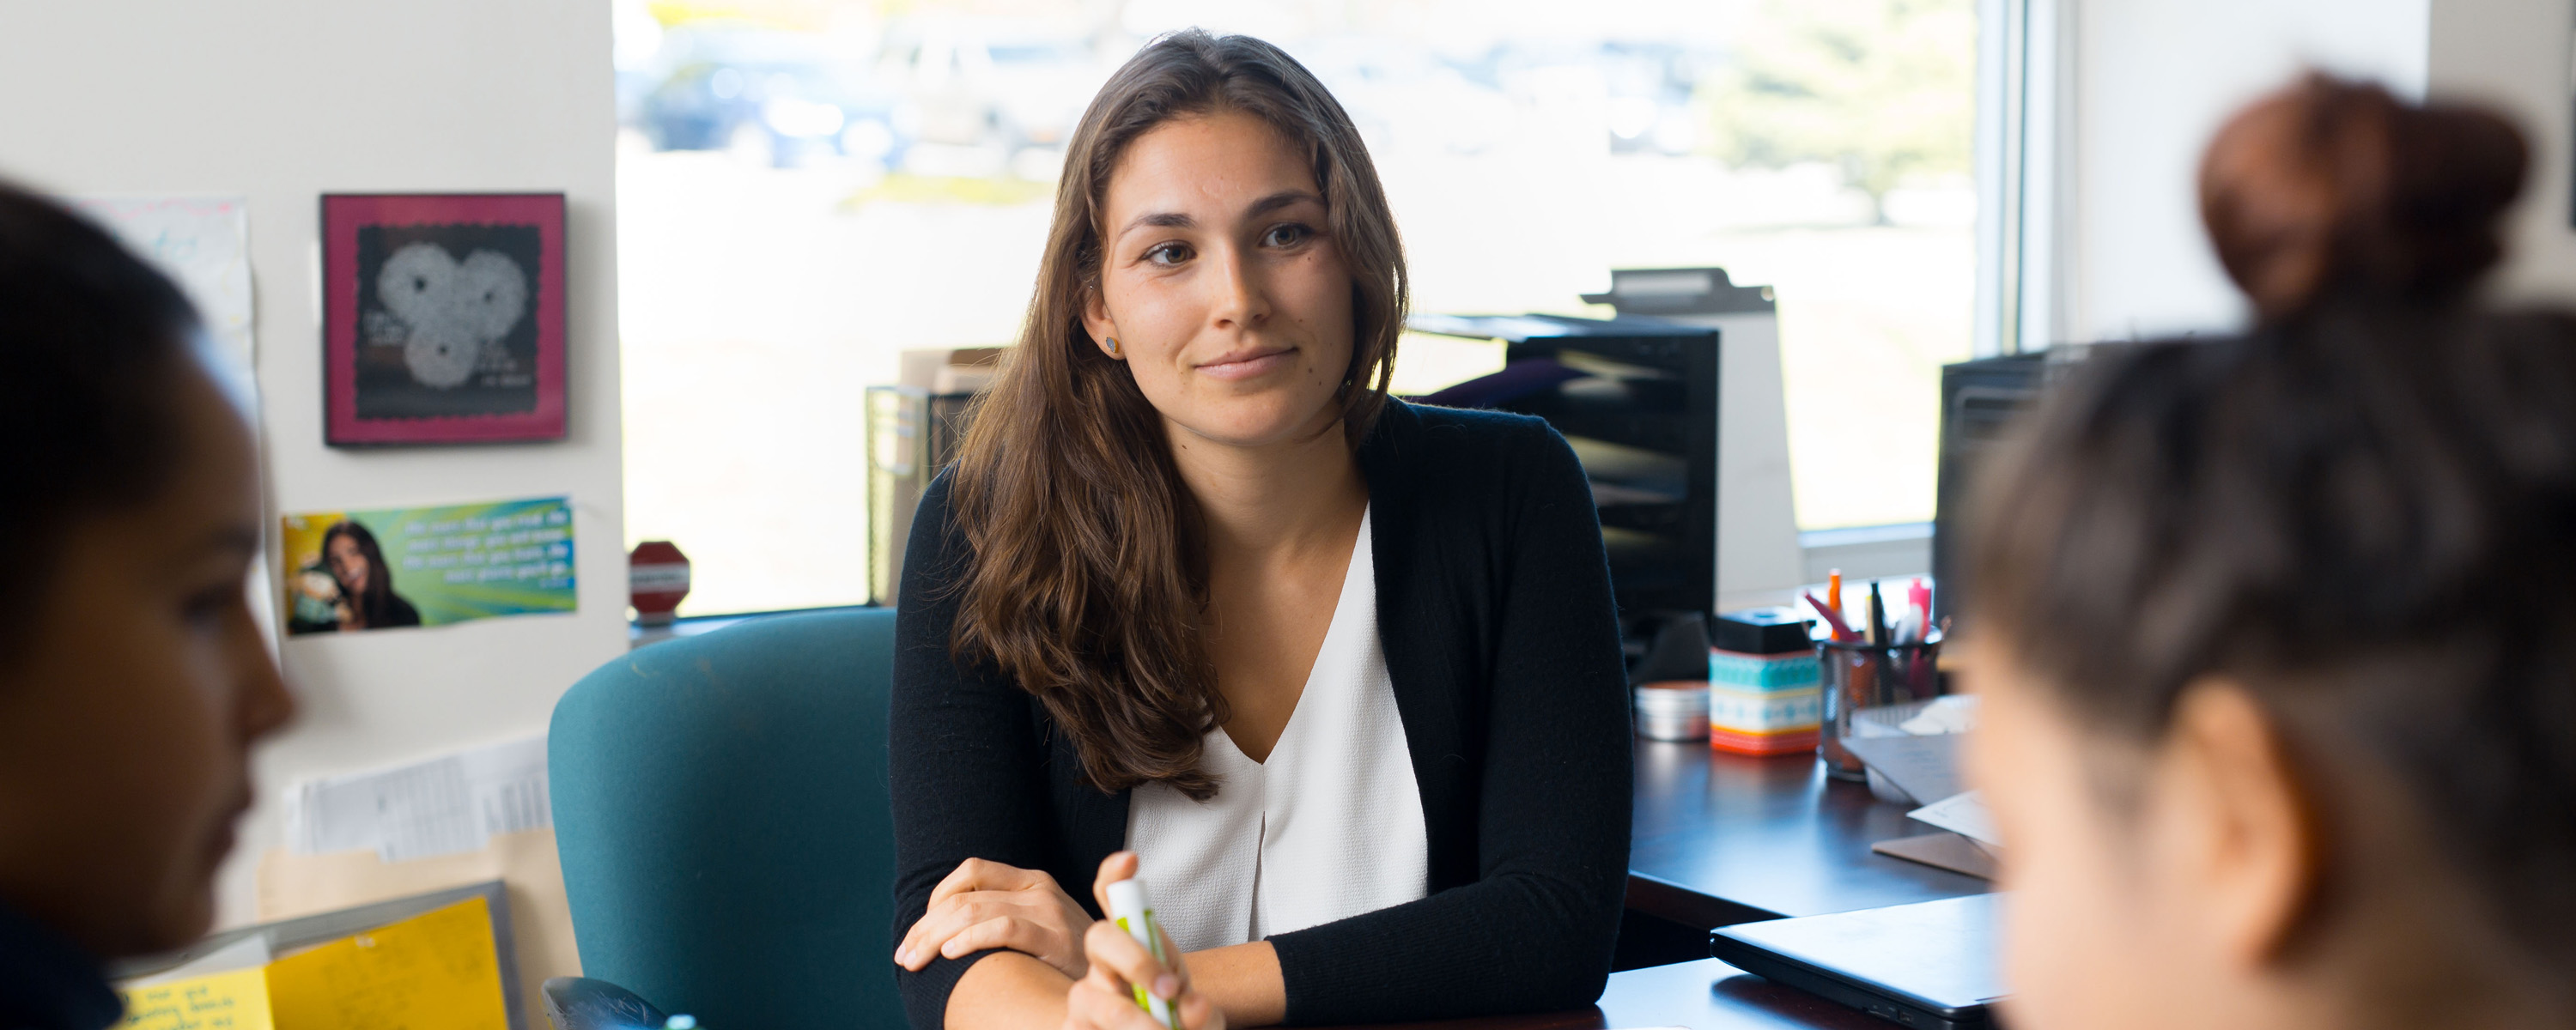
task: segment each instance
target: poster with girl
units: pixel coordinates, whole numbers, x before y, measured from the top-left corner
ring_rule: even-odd
[[[441,625],[499,616],[576,611],[577,604],[572,515],[566,497],[435,507],[303,513],[282,518],[284,604],[290,636]]]

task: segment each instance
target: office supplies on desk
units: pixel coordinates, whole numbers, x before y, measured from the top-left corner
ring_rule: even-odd
[[[1816,729],[1796,729],[1773,732],[1747,732],[1721,728],[1711,725],[1710,742],[1713,750],[1756,757],[1811,754],[1817,746],[1818,736]]]
[[[1922,703],[1910,717],[1898,723],[1897,728],[1907,734],[1922,736],[1965,733],[1974,729],[1978,710],[1976,695],[1943,695]]]
[[[1858,635],[1854,633],[1840,611],[1838,605],[1828,601],[1820,601],[1810,592],[1801,595],[1828,625],[1832,640],[1841,641],[1857,640]]]
[[[1766,655],[1808,652],[1812,646],[1810,631],[1813,621],[1800,615],[1791,606],[1777,606],[1722,613],[1709,622],[1709,644],[1716,649],[1754,655]]]
[[[1843,738],[1841,745],[1864,763],[1871,774],[1872,792],[1891,802],[1919,806],[1955,796],[1966,789],[1958,766],[1957,745],[1960,738],[1952,735],[1921,736],[1893,735]]]
[[[1994,957],[2000,895],[1987,894],[1817,916],[1740,924],[1711,931],[1711,956],[1750,972],[1910,1026],[1955,1030],[1981,1030],[1992,1025],[1989,1006],[2007,995]]]
[[[1786,754],[1813,750],[1822,707],[1817,663],[1811,648],[1794,653],[1748,654],[1713,649],[1708,652],[1707,722],[1710,745],[1716,750],[1758,756]]]
[[[1708,651],[1706,680],[1713,685],[1724,688],[1765,691],[1810,689],[1819,683],[1819,666],[1813,649],[1810,645],[1797,652],[1776,654],[1749,654],[1713,648]]]
[[[1870,852],[1989,881],[1997,879],[1999,871],[1996,855],[1968,838],[1954,832],[1938,831],[1931,833],[1872,842]]]
[[[1907,813],[1908,817],[1936,827],[1958,833],[1988,847],[2000,847],[2002,842],[1993,822],[1992,816],[1979,791],[1969,790],[1926,805]]]
[[[1840,744],[1843,739],[1868,734],[1856,724],[1866,712],[1890,706],[1929,701],[1936,682],[1928,677],[1908,678],[1909,670],[1932,668],[1942,639],[1937,634],[1922,643],[1880,644],[1842,640],[1821,641],[1817,644],[1824,704],[1820,726],[1819,752],[1832,777],[1859,782],[1866,779],[1866,765]]]
[[[1737,753],[1759,755],[1783,754],[1813,748],[1821,714],[1821,691],[1815,687],[1769,691],[1750,691],[1711,685],[1708,691],[1708,721],[1712,747]]]
[[[1641,684],[1634,688],[1636,734],[1647,739],[1663,741],[1693,741],[1705,738],[1710,731],[1711,705],[1710,684],[1704,681],[1673,680]]]
[[[1873,580],[1869,587],[1867,606],[1869,642],[1878,645],[1890,645],[1897,642],[1891,637],[1887,613],[1879,583]]]

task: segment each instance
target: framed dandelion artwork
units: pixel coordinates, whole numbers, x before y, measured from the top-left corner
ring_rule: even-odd
[[[326,443],[335,446],[466,443],[556,440],[566,435],[564,195],[556,194],[332,194],[321,197]]]

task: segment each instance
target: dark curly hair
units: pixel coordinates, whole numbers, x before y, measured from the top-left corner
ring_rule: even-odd
[[[2313,79],[2246,114],[2221,135],[2203,184],[2217,249],[2258,304],[2258,325],[2240,338],[2114,346],[2079,366],[2023,424],[1979,491],[1965,582],[1967,616],[2092,731],[2138,742],[2161,739],[2184,689],[2205,675],[2242,682],[2304,753],[2360,763],[2402,787],[2411,813],[2503,926],[2551,968],[2576,968],[2576,593],[2576,324],[2566,313],[2483,313],[2465,302],[2475,278],[2498,258],[2493,221],[2522,175],[2520,138],[2483,112],[2403,107],[2373,88]],[[2101,777],[2112,802],[2134,803],[2136,784],[2113,772]],[[2423,140],[2482,140],[2435,156],[2407,150]],[[2292,168],[2222,157],[2227,148],[2271,154]]]

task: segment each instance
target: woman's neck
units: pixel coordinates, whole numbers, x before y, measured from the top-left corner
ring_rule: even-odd
[[[1166,423],[1177,472],[1195,500],[1212,561],[1244,556],[1283,556],[1334,543],[1345,543],[1368,499],[1366,487],[1347,441],[1336,409],[1307,431],[1281,441],[1251,447],[1220,443]]]

